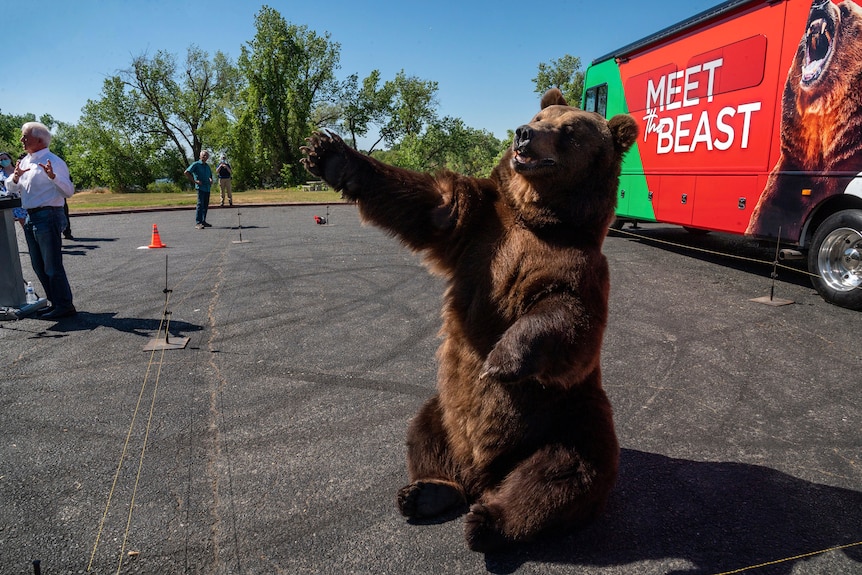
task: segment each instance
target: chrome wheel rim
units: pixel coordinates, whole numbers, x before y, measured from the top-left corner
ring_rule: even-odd
[[[818,254],[818,269],[821,277],[828,287],[834,290],[844,292],[859,288],[862,284],[862,234],[858,231],[851,228],[838,228],[827,235],[820,247]]]

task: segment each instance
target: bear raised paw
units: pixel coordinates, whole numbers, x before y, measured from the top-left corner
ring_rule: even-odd
[[[303,149],[306,169],[357,203],[363,219],[386,230],[423,255],[428,266],[446,279],[437,390],[410,424],[407,440],[409,484],[398,492],[396,500],[402,514],[413,519],[446,516],[465,510],[466,541],[472,550],[486,551],[585,524],[601,511],[617,476],[619,451],[610,404],[601,386],[600,353],[608,312],[609,270],[601,247],[614,213],[621,160],[638,135],[634,119],[622,114],[608,121],[596,114],[569,107],[558,90],[552,89],[542,99],[542,109],[531,122],[518,128],[512,145],[488,179],[471,178],[446,171],[433,175],[392,167],[355,151],[334,134],[315,132]]]

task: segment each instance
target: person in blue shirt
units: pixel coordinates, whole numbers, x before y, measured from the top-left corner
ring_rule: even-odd
[[[203,229],[212,226],[206,220],[210,197],[211,186],[213,181],[212,176],[212,171],[207,162],[210,156],[208,151],[202,150],[200,153],[200,159],[191,164],[184,172],[186,176],[194,185],[197,192],[196,221],[196,229]]]

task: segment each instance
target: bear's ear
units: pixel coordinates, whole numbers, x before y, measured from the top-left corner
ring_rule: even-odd
[[[628,150],[635,141],[638,135],[638,127],[635,121],[630,115],[624,114],[619,114],[610,119],[608,123],[609,128],[613,137],[615,147],[621,154]]]
[[[540,109],[544,109],[549,106],[554,105],[559,105],[566,106],[568,105],[562,93],[558,88],[554,87],[545,92],[541,100],[541,105]]]

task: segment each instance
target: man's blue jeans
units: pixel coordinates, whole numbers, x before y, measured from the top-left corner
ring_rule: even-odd
[[[196,218],[196,223],[200,224],[205,223],[211,194],[210,190],[204,191],[198,190],[197,193]]]
[[[45,292],[45,296],[57,310],[67,310],[73,307],[72,294],[62,260],[62,232],[66,228],[67,222],[63,207],[50,207],[28,214],[24,227],[25,237],[27,243],[32,266]]]

